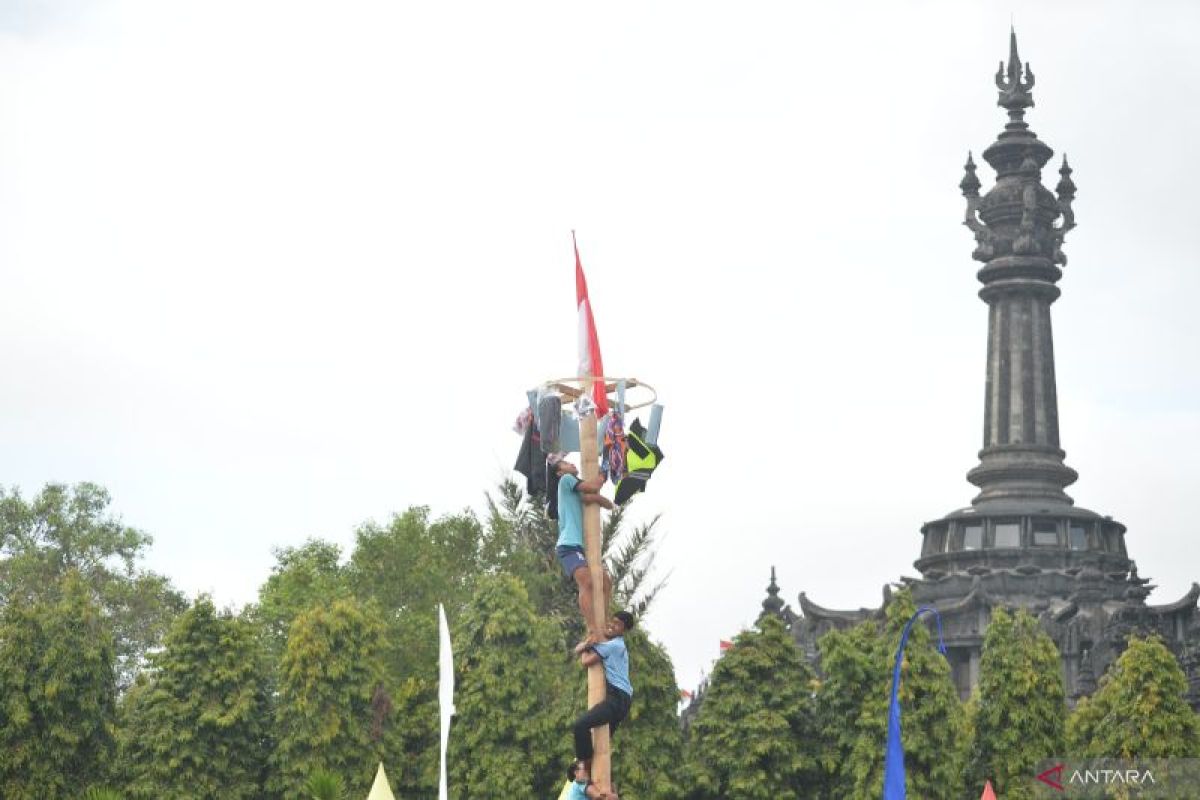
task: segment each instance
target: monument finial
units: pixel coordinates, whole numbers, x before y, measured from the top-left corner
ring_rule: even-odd
[[[976,165],[973,159],[973,155],[969,151],[967,161],[964,166],[964,177],[959,185],[960,189],[965,196],[970,197],[978,197],[981,183],[976,174]]]
[[[1010,28],[1010,48],[1009,61],[1007,68],[1002,60],[995,78],[997,87],[1000,91],[998,105],[1008,109],[1011,119],[1015,122],[1022,120],[1024,109],[1035,105],[1031,93],[1035,83],[1035,78],[1030,64],[1022,64],[1019,55],[1015,28]]]
[[[768,614],[781,617],[783,616],[782,611],[784,607],[784,602],[779,596],[780,590],[776,582],[776,577],[775,566],[771,567],[771,579],[767,589],[767,597],[762,603],[763,610],[760,616]]]

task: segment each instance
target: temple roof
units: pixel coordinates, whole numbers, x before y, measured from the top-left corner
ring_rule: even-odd
[[[883,603],[879,609],[863,608],[852,610],[841,610],[825,608],[810,601],[805,593],[801,592],[798,599],[804,617],[815,620],[826,620],[852,624],[876,617],[880,615],[891,599],[891,588],[885,585],[883,592]]]
[[[1167,615],[1186,610],[1194,610],[1197,605],[1197,600],[1200,599],[1200,584],[1194,582],[1188,592],[1179,600],[1172,603],[1161,605],[1151,605],[1146,607],[1148,611],[1157,615]]]

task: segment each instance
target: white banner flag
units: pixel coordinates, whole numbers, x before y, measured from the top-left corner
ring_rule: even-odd
[[[440,719],[440,769],[439,800],[448,800],[448,789],[446,765],[448,741],[451,717],[455,714],[453,699],[454,695],[454,683],[453,660],[449,630],[443,606],[439,603],[439,697]]]

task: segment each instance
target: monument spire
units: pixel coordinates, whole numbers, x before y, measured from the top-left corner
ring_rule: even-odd
[[[1053,193],[1042,182],[1042,172],[1054,154],[1030,129],[1023,116],[1033,105],[1034,74],[1018,53],[1015,32],[1010,32],[1008,64],[1002,62],[996,77],[1000,106],[1008,112],[1007,124],[981,156],[996,172],[995,184],[984,193],[975,160],[969,153],[959,187],[966,200],[965,225],[974,233],[980,297],[989,307],[983,437],[978,464],[966,476],[980,490],[971,504],[921,525],[922,552],[915,564],[921,578],[902,577],[917,605],[935,607],[943,618],[950,672],[963,700],[978,685],[984,637],[994,607],[1024,608],[1035,614],[1061,654],[1065,689],[1072,700],[1095,690],[1096,678],[1118,657],[1132,631],[1154,632],[1166,639],[1189,673],[1192,704],[1200,708],[1200,583],[1177,602],[1160,606],[1146,603],[1151,588],[1128,556],[1123,523],[1074,504],[1063,490],[1075,480],[1060,444],[1051,313],[1065,265],[1064,238],[1075,227],[1073,170],[1064,156]],[[818,605],[799,593],[799,614],[789,616],[790,630],[810,660],[818,659],[820,636],[881,616],[883,609],[832,610]],[[774,608],[773,579],[763,611]]]
[[[976,247],[972,257],[984,264],[977,274],[983,286],[979,296],[990,306],[983,445],[979,465],[968,473],[968,480],[981,489],[973,504],[1002,500],[1069,505],[1074,501],[1063,491],[1078,475],[1063,463],[1065,455],[1060,446],[1050,305],[1061,295],[1057,284],[1066,260],[1061,248],[1064,235],[1075,224],[1071,204],[1076,190],[1065,162],[1056,198],[1041,182],[1041,171],[1054,152],[1036,137],[1024,120],[1025,109],[1033,106],[1034,75],[1029,65],[1021,63],[1014,31],[1010,33],[1009,64],[1002,63],[996,75],[999,105],[1008,111],[1009,122],[982,156],[997,172],[996,184],[982,197],[973,159],[968,158],[960,188],[967,201],[965,224],[975,235]]]
[[[1025,109],[1034,105],[1031,91],[1035,83],[1035,77],[1029,64],[1024,65],[1024,71],[1022,75],[1022,63],[1019,56],[1015,28],[1010,28],[1010,52],[1007,70],[1002,60],[995,78],[997,87],[1000,91],[999,105],[1009,110],[1010,118],[1015,122],[1021,122]]]

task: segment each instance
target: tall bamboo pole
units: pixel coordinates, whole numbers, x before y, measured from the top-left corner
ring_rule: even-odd
[[[607,599],[605,594],[601,544],[601,525],[599,504],[584,504],[584,528],[585,552],[592,583],[592,619],[585,622],[590,630],[603,631],[607,620]],[[607,724],[592,729],[594,752],[590,777],[601,792],[608,792],[611,788],[611,752],[609,730]],[[581,465],[583,481],[590,480],[598,475],[599,452],[596,413],[582,417],[580,425]],[[588,708],[604,701],[606,697],[606,682],[603,664],[597,663],[588,668]],[[591,393],[590,381],[586,386]]]

